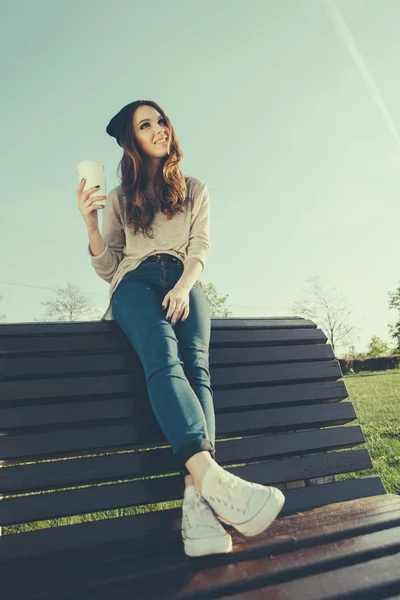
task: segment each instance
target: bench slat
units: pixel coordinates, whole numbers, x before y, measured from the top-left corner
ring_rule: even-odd
[[[321,600],[332,600],[332,590],[334,590],[335,598],[362,598],[366,600],[373,600],[390,597],[400,589],[400,551],[395,554],[369,560],[363,560],[362,556],[358,559],[362,562],[353,565],[349,564],[342,568],[335,568],[334,570],[307,576],[303,576],[300,571],[291,581],[262,587],[246,592],[242,590],[237,594],[229,594],[229,600],[260,600],[260,598],[295,598],[299,600],[307,600],[311,598]],[[122,598],[114,584],[113,593],[113,599]],[[182,594],[173,598],[183,600],[192,596]],[[107,590],[103,588],[98,598],[106,598]],[[337,562],[346,560],[337,552]],[[219,596],[220,600],[228,600],[228,596]],[[251,581],[247,580],[247,587],[251,587]],[[352,556],[347,555],[347,561],[352,560]],[[143,600],[152,596],[142,595]],[[324,568],[328,569],[331,563],[327,563]],[[126,589],[121,592],[126,595]],[[123,584],[124,589],[127,584]]]
[[[107,574],[102,571],[101,576],[93,570],[91,574],[92,586],[98,593],[95,598],[107,598],[107,592],[114,598],[127,598],[128,589],[134,589],[136,597],[142,600],[153,600],[160,597],[181,600],[192,599],[194,594],[201,594],[202,598],[229,598],[258,600],[262,598],[307,600],[321,598],[332,599],[332,590],[338,591],[332,576],[344,576],[339,589],[345,599],[347,593],[365,592],[364,598],[375,599],[385,597],[379,594],[384,589],[386,593],[396,590],[395,584],[400,585],[400,553],[395,551],[399,548],[400,527],[327,543],[320,540],[317,546],[303,548],[281,555],[275,551],[273,556],[258,556],[253,558],[244,556],[246,544],[243,544],[241,555],[236,552],[228,566],[209,565],[199,568],[186,566],[176,558],[148,563],[141,573],[132,570],[126,561],[116,568],[108,567]],[[370,561],[375,566],[379,566],[386,577],[370,580],[366,568]],[[71,592],[86,585],[82,578],[67,584]],[[89,577],[85,572],[87,587]],[[349,586],[349,575],[353,580]]]
[[[341,522],[335,529],[336,541],[328,542],[321,537],[316,545],[293,550],[285,553],[273,551],[273,557],[266,555],[246,559],[245,548],[249,545],[244,541],[240,553],[236,552],[228,567],[219,565],[187,568],[175,558],[160,564],[147,564],[136,577],[129,572],[126,563],[113,573],[113,598],[118,597],[120,592],[128,589],[128,582],[134,586],[135,593],[143,600],[153,600],[162,590],[163,598],[190,599],[196,593],[215,598],[247,598],[251,599],[270,598],[275,600],[279,598],[291,598],[307,600],[311,598],[332,598],[332,590],[348,598],[350,593],[365,591],[364,598],[378,599],[386,596],[377,593],[377,587],[393,591],[394,584],[400,582],[400,555],[399,550],[400,526],[391,529],[362,534],[348,531]],[[385,577],[371,580],[364,567],[369,563],[380,566]],[[334,575],[343,577],[339,590],[332,579]],[[99,590],[101,598],[111,588],[107,585]],[[275,527],[275,538],[278,538],[279,529]],[[400,521],[400,510],[397,515]],[[353,580],[349,583],[350,574]]]
[[[51,424],[58,424],[108,419],[136,417],[145,411],[151,412],[147,392],[126,394],[116,392],[103,397],[89,395],[72,397],[39,399],[30,399],[28,406],[15,406],[15,401],[8,407],[0,404],[0,423],[4,429]],[[326,402],[337,402],[349,397],[343,381],[322,381],[318,382],[284,385],[280,385],[276,387],[223,389],[214,390],[213,399],[216,413],[224,409],[244,407],[248,404],[253,407],[261,406],[266,407],[272,407],[301,405]]]
[[[79,458],[14,466],[0,469],[0,492],[4,494],[16,494],[51,489],[122,480],[130,478],[176,472],[176,466],[169,447],[143,452],[127,452],[110,455]],[[216,442],[216,452],[219,464],[224,465],[242,462],[293,456],[305,453],[315,453],[343,449],[364,443],[365,438],[359,425],[349,427],[334,427],[323,430],[301,431],[295,433],[270,435],[227,441]]]
[[[13,430],[7,435],[0,436],[0,455],[3,459],[16,460],[62,456],[65,452],[76,453],[92,450],[105,451],[109,449],[126,449],[133,446],[148,448],[152,446],[166,445],[166,440],[154,416],[149,410],[145,418],[137,418],[128,423],[124,420],[117,420],[102,421],[100,426],[94,422],[60,427],[54,425],[43,427],[35,427],[31,434],[29,428]],[[352,402],[342,402],[296,407],[292,407],[289,412],[286,408],[272,409],[257,409],[253,411],[216,414],[216,422],[217,438],[251,435],[333,426],[348,423],[357,418]]]
[[[5,325],[1,324],[0,331],[0,350],[0,364],[5,364],[5,360],[8,356],[12,359],[28,355],[57,354],[81,352],[122,352],[132,349],[128,340],[122,332],[114,328],[108,332],[104,329],[98,333],[89,332],[83,335],[81,331],[75,334],[72,333],[72,329],[65,333],[51,333],[15,335],[4,335],[4,329]]]
[[[147,389],[144,374],[135,373],[114,375],[100,372],[82,377],[67,376],[21,380],[0,381],[0,402],[26,400],[32,398],[39,398],[60,397],[79,395],[86,393],[95,394],[102,394],[120,392],[143,392]],[[274,385],[323,380],[336,380],[342,376],[339,362],[335,360],[316,361],[269,365],[247,365],[217,368],[211,371],[211,378],[213,389],[224,386],[231,388],[235,386]]]
[[[60,517],[108,510],[181,499],[183,495],[183,487],[179,475],[138,480],[128,483],[113,483],[109,485],[96,486],[9,498],[5,497],[0,503],[0,525],[8,525]],[[320,477],[353,472],[373,467],[367,448],[340,452],[313,454],[307,456],[249,464],[242,466],[229,467],[228,471],[233,472],[244,479],[266,485],[278,484],[313,477]],[[308,491],[308,499],[318,487],[328,490],[327,485],[302,488]],[[326,495],[326,502],[330,501],[330,497]]]
[[[51,322],[2,323],[0,330],[0,339],[12,337],[23,336],[76,335],[87,336],[94,333],[99,335],[106,333],[113,333],[119,330],[115,322],[109,321]],[[215,317],[211,318],[212,329],[222,331],[231,330],[252,329],[311,328],[317,328],[316,324],[311,320],[297,316],[279,316],[275,317],[239,317],[221,318]]]
[[[29,352],[67,351],[71,352],[91,349],[96,351],[130,347],[129,342],[124,334],[115,323],[84,322],[76,323],[1,324],[0,331],[0,356],[5,353],[13,355]],[[253,342],[276,345],[279,341],[292,344],[305,342],[325,344],[327,340],[326,335],[310,320],[298,318],[259,320],[211,319],[211,336],[210,345],[246,345]]]
[[[71,376],[78,374],[87,374],[94,371],[101,373],[130,373],[143,370],[139,358],[130,346],[125,352],[119,351],[107,352],[77,350],[73,353],[62,352],[34,353],[27,353],[17,356],[12,356],[5,361],[1,374],[3,380],[14,378],[18,380],[24,379],[34,376],[58,376],[67,373]],[[239,353],[237,348],[226,348],[210,347],[209,357],[211,372],[215,366],[223,366],[233,364],[241,365],[259,363],[266,363],[275,364],[302,361],[331,360],[335,358],[331,345],[323,344],[304,344],[291,346],[258,346],[241,348]]]

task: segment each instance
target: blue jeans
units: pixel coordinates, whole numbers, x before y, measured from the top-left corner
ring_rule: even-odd
[[[173,260],[166,260],[163,254],[158,254],[156,262],[143,262],[135,269],[126,274],[112,295],[112,310],[115,321],[123,331],[139,357],[144,370],[148,395],[154,414],[171,448],[182,477],[189,474],[185,464],[190,457],[201,451],[208,451],[215,459],[215,417],[209,367],[209,347],[211,331],[211,321],[209,303],[199,282],[195,283],[189,294],[189,315],[185,321],[180,317],[174,326],[166,317],[168,310],[161,307],[165,296],[175,285],[183,273],[184,265],[179,259],[170,255]]]

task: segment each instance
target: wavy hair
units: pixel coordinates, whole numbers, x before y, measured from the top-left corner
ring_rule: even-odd
[[[126,128],[120,141],[123,149],[123,155],[118,166],[118,174],[120,178],[122,191],[126,199],[125,218],[127,226],[133,227],[134,234],[140,231],[146,236],[153,238],[155,231],[150,227],[159,208],[165,215],[169,221],[179,212],[184,212],[186,203],[193,200],[187,196],[187,182],[179,166],[183,160],[183,154],[173,126],[168,117],[157,103],[153,101],[139,100],[132,107],[131,118],[127,120]],[[167,124],[170,134],[170,150],[168,155],[161,160],[160,167],[154,178],[155,199],[145,191],[146,179],[146,167],[141,150],[137,144],[133,128],[134,115],[138,107],[144,105],[151,106],[158,110]]]

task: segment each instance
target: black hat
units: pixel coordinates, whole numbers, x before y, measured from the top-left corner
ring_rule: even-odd
[[[106,130],[107,134],[108,134],[116,139],[118,144],[122,147],[121,141],[123,136],[125,133],[128,120],[132,118],[133,110],[135,105],[137,105],[138,101],[135,101],[123,107],[110,121],[107,126]]]

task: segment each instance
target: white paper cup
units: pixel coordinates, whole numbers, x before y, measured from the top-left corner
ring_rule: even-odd
[[[99,189],[93,193],[90,197],[107,196],[106,185],[106,180],[104,166],[101,162],[93,160],[87,160],[89,161],[84,161],[78,164],[76,168],[79,178],[79,183],[84,177],[86,180],[83,192],[94,186],[100,185]],[[105,207],[106,200],[103,197],[102,199],[93,203],[94,205],[98,206]]]

